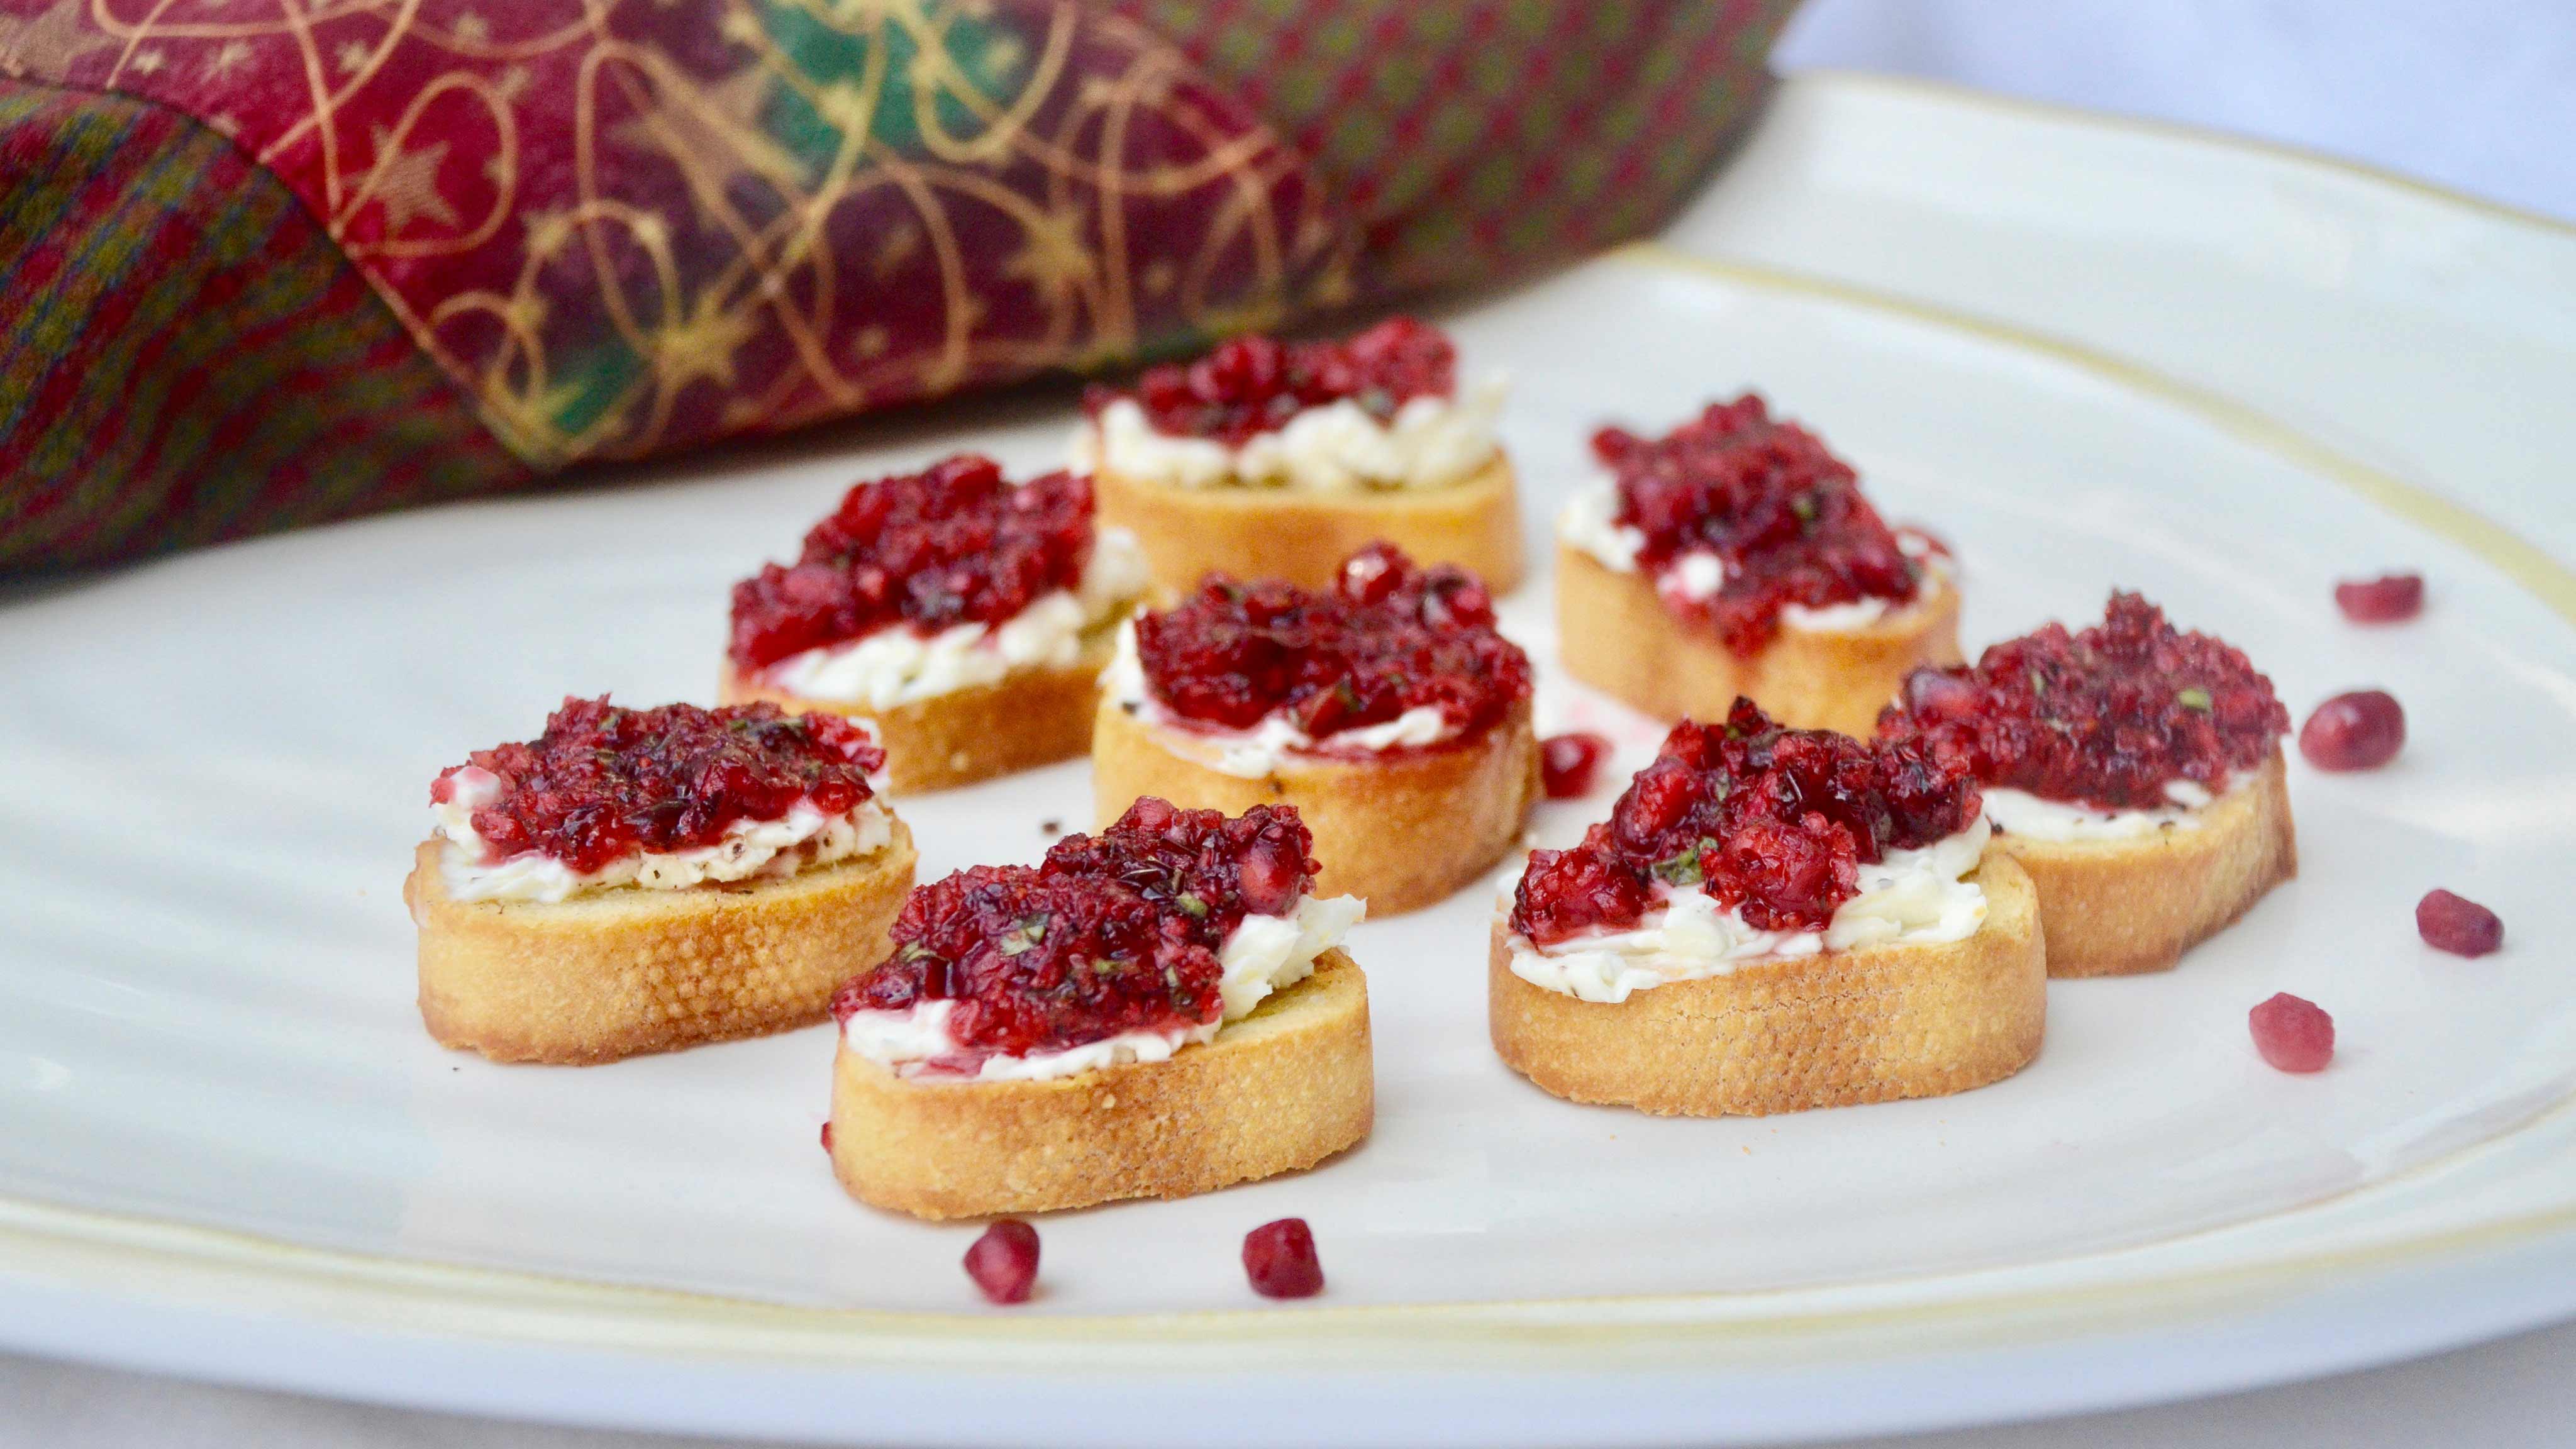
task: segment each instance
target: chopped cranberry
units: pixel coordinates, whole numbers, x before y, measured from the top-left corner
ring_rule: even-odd
[[[821,1148],[828,1153],[832,1151],[833,1145],[833,1125],[827,1118],[821,1125],[819,1136]]]
[[[1716,403],[1661,438],[1647,439],[1615,427],[1600,429],[1591,441],[1595,454],[1612,474],[1619,493],[1618,520],[1643,534],[1639,562],[1658,575],[1688,553],[1714,553],[1724,566],[1723,581],[1715,595],[1700,601],[1660,589],[1669,607],[1708,620],[1726,647],[1746,657],[1760,651],[1776,633],[1782,611],[1791,604],[1818,607],[1876,598],[1903,605],[1916,597],[1922,570],[1860,492],[1857,475],[1813,434],[1795,424],[1773,419],[1760,396],[1748,393],[1730,402]]]
[[[1292,1217],[1274,1221],[1251,1230],[1244,1239],[1241,1257],[1252,1288],[1267,1298],[1309,1298],[1323,1291],[1324,1278],[1311,1230],[1304,1219]]]
[[[1623,929],[1634,924],[1652,905],[1651,880],[1607,849],[1597,847],[1588,833],[1585,845],[1571,851],[1533,851],[1516,892],[1512,929],[1542,945],[1556,943],[1591,929]]]
[[[1030,1297],[1039,1267],[1041,1242],[1033,1226],[1019,1219],[1004,1219],[994,1222],[969,1248],[963,1258],[964,1269],[988,1301],[1000,1306],[1023,1303]]]
[[[2404,712],[2397,699],[2382,690],[2349,692],[2326,700],[2311,714],[2299,733],[2300,752],[2317,768],[2330,771],[2350,771],[2384,766],[2400,752],[2405,738]]]
[[[1207,438],[1237,448],[1258,434],[1280,428],[1305,409],[1350,399],[1383,423],[1413,397],[1450,397],[1454,391],[1454,346],[1443,332],[1418,320],[1399,316],[1339,342],[1285,343],[1260,335],[1233,338],[1192,363],[1155,366],[1141,375],[1132,393],[1097,385],[1086,391],[1084,406],[1094,417],[1113,402],[1132,396],[1156,431],[1173,436]]]
[[[1543,787],[1549,799],[1579,798],[1591,789],[1600,763],[1610,751],[1610,741],[1599,733],[1575,732],[1550,736],[1541,742],[1541,770]]]
[[[1057,472],[1014,487],[996,462],[978,455],[958,453],[923,472],[860,483],[808,534],[794,566],[768,565],[733,589],[730,656],[741,669],[756,669],[812,648],[857,638],[900,623],[929,634],[964,623],[998,624],[1017,615],[1042,594],[1078,587],[1092,547],[1093,498],[1090,480]]]
[[[872,797],[868,777],[884,757],[861,729],[830,714],[791,716],[767,702],[706,710],[686,703],[636,711],[601,699],[565,699],[536,740],[474,752],[466,765],[443,771],[430,791],[434,804],[453,800],[464,771],[481,771],[497,778],[497,793],[473,811],[470,822],[495,861],[535,850],[579,872],[592,872],[636,852],[666,853],[715,845],[736,822],[779,820],[801,801],[827,814],[846,812]]]
[[[1639,772],[1602,822],[1573,850],[1534,852],[1515,892],[1511,929],[1544,947],[1592,929],[1630,929],[1650,910],[1660,889],[1698,887],[1758,929],[1820,930],[1857,891],[1857,867],[1882,860],[1888,850],[1918,848],[1967,828],[1983,808],[1978,788],[1962,765],[1941,761],[1914,743],[1863,742],[1831,732],[1783,730],[1748,700],[1739,699],[1722,727],[1682,722],[1668,736],[1657,759]]]
[[[2133,593],[2114,592],[2101,624],[2073,634],[2057,623],[1987,649],[1976,664],[1916,670],[1878,723],[1881,738],[1918,742],[1932,754],[1965,767],[1983,783],[2115,810],[2167,805],[2166,784],[2186,779],[2213,791],[2224,789],[2233,773],[2264,765],[2289,727],[2289,715],[2266,678],[2238,650],[2213,637],[2174,629],[2159,608]]]
[[[1068,835],[1038,867],[973,867],[912,891],[891,929],[893,955],[841,987],[831,1003],[837,1021],[863,1010],[906,1011],[925,1000],[952,1000],[949,1034],[968,1053],[1015,1055],[1073,1047],[1125,1032],[1188,1029],[1217,1021],[1222,1013],[1220,948],[1246,914],[1282,914],[1312,883],[1311,835],[1291,807],[1258,806],[1231,820],[1214,810],[1183,810],[1149,797],[1097,836]]]
[[[1280,712],[1319,743],[1342,731],[1392,721],[1412,708],[1435,708],[1459,738],[1484,730],[1531,693],[1528,656],[1496,631],[1492,599],[1475,577],[1449,564],[1420,569],[1390,545],[1375,544],[1350,558],[1330,591],[1312,591],[1279,582],[1245,584],[1214,575],[1174,609],[1143,614],[1136,624],[1139,659],[1156,699],[1182,720],[1237,730]]]
[[[1232,819],[1215,810],[1183,810],[1155,797],[1144,797],[1098,836],[1072,834],[1049,849],[1043,871],[1056,878],[1093,878],[1112,881],[1167,909],[1177,909],[1191,939],[1216,950],[1245,914],[1284,915],[1311,886],[1320,866],[1312,857],[1313,836],[1293,806],[1255,806]]]
[[[2409,620],[2420,615],[2424,597],[2424,580],[2418,574],[2393,574],[2371,580],[2339,582],[2335,588],[2335,597],[2339,608],[2349,620],[2359,623],[2382,623]]]
[[[2420,899],[2415,914],[2420,936],[2427,944],[2444,951],[2467,957],[2483,956],[2501,948],[2504,931],[2500,917],[2486,907],[2443,889],[2435,889]]]
[[[2256,1047],[2267,1062],[2283,1072],[2312,1073],[2325,1069],[2333,1056],[2335,1036],[2332,1017],[2310,1001],[2282,992],[2257,1005],[2249,1012],[2249,1024]]]

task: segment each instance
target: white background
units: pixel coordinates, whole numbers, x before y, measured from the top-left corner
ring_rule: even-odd
[[[2553,0],[2440,5],[2421,0],[2339,4],[2317,0],[1816,0],[1794,25],[1779,54],[1782,70],[1827,66],[1923,75],[2032,98],[2204,125],[2317,148],[2563,218],[2576,215],[2576,2]],[[2058,1449],[2062,1446],[2364,1446],[2458,1443],[2505,1448],[2565,1444],[2576,1418],[2576,1327],[2569,1326],[2398,1368],[2192,1405],[1870,1444],[1946,1449]],[[0,1446],[397,1445],[566,1449],[682,1442],[511,1425],[331,1404],[0,1356]]]

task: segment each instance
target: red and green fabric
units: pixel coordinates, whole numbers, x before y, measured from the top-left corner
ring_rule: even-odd
[[[534,485],[576,463],[638,457],[1065,369],[1093,370],[1331,308],[1523,275],[1651,228],[1687,196],[1758,102],[1764,53],[1794,0],[1656,4],[1463,0],[424,0],[404,7],[269,0],[0,0],[0,573],[87,565],[414,503]]]

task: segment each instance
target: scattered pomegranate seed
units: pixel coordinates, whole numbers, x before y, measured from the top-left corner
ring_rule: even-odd
[[[1599,733],[1575,732],[1550,736],[1541,742],[1541,768],[1543,787],[1549,799],[1579,798],[1589,791],[1600,763],[1610,751],[1610,741]]]
[[[2317,707],[2300,731],[2299,749],[2311,764],[2328,771],[2349,771],[2383,766],[2398,754],[2405,740],[2405,715],[2398,701],[2385,691],[2369,690],[2337,695]]]
[[[821,1125],[819,1136],[821,1146],[827,1153],[831,1151],[833,1146],[833,1130],[832,1123],[827,1119]]]
[[[2383,623],[2409,620],[2420,615],[2424,596],[2424,583],[2420,574],[2390,574],[2373,580],[2338,582],[2334,590],[2338,607],[2349,620],[2358,623]]]
[[[1252,1289],[1266,1297],[1295,1298],[1312,1296],[1323,1290],[1324,1278],[1310,1228],[1304,1219],[1291,1217],[1265,1224],[1247,1233],[1241,1255]]]
[[[1016,1219],[1005,1219],[994,1222],[970,1247],[963,1258],[964,1269],[989,1301],[998,1305],[1017,1304],[1029,1299],[1039,1266],[1040,1248],[1038,1233],[1029,1223]]]
[[[2500,917],[2486,907],[2443,889],[2435,889],[2423,897],[2416,907],[2416,920],[2422,940],[2435,948],[2461,956],[2474,957],[2492,953],[2502,946],[2504,930]]]
[[[2330,1015],[2310,1001],[2282,992],[2252,1008],[2248,1018],[2256,1048],[2268,1063],[2283,1072],[2310,1073],[2324,1069],[2332,1059],[2334,1048],[2334,1026]]]

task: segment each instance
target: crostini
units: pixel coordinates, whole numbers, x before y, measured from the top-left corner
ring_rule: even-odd
[[[1148,589],[1142,554],[1125,530],[1096,527],[1090,481],[1058,472],[1015,486],[990,458],[960,453],[923,472],[860,483],[808,534],[795,565],[770,564],[733,590],[730,645],[719,688],[725,701],[767,700],[793,712],[824,711],[863,720],[886,753],[888,782],[898,792],[938,790],[1077,756],[1087,751],[1099,677],[1117,624]]]
[[[1974,779],[1911,745],[1865,745],[1843,734],[1783,729],[1742,699],[1721,726],[1681,722],[1600,823],[1572,850],[1536,852],[1497,908],[1489,959],[1489,1027],[1505,1063],[1555,1096],[1670,1115],[1752,1115],[1952,1093],[2001,1080],[2034,1059],[2044,1031],[2046,982],[2036,896],[2018,864],[1990,850]]]
[[[1558,518],[1556,599],[1562,655],[1570,675],[1660,719],[1717,717],[1741,694],[1790,726],[1865,735],[1910,669],[1958,660],[1956,573],[1945,550],[1928,533],[1888,527],[1860,491],[1857,475],[1806,428],[1771,417],[1762,398],[1749,394],[1709,408],[1661,438],[1645,439],[1615,427],[1597,432],[1592,447],[1606,474],[1579,487]]]
[[[1997,850],[2020,862],[2037,887],[2052,976],[2122,975],[2170,969],[2188,949],[2229,925],[2298,869],[2282,742],[2291,721],[2271,686],[2240,651],[2211,636],[2174,630],[2157,607],[2133,593],[2114,593],[2102,624],[2072,634],[2060,623],[1987,649],[1975,665],[1918,671],[1880,719],[1879,734],[1956,762],[1980,779]]]
[[[403,891],[418,928],[419,1011],[437,1041],[503,1061],[593,1063],[819,1022],[850,961],[884,954],[891,923],[913,881],[915,856],[909,832],[877,796],[870,777],[883,757],[860,730],[830,715],[795,718],[766,703],[710,711],[683,704],[636,711],[598,700],[567,699],[536,740],[478,751],[432,784],[433,835],[419,847]]]
[[[1232,339],[1197,361],[1148,369],[1131,391],[1094,386],[1071,449],[1072,467],[1095,478],[1104,520],[1133,530],[1140,539],[1157,585],[1168,597],[1190,590],[1205,573],[1282,579],[1305,587],[1326,587],[1345,556],[1373,540],[1387,540],[1425,562],[1458,563],[1506,594],[1522,577],[1522,550],[1512,468],[1494,434],[1504,390],[1499,378],[1458,389],[1454,345],[1440,329],[1399,317],[1341,341],[1288,344],[1257,335]]]
[[[1131,1198],[1185,1196],[1312,1166],[1364,1139],[1374,1118],[1366,980],[1339,944],[1365,903],[1315,895],[1311,838],[1292,809],[1259,807],[1232,818],[1145,799],[1099,834],[1059,840],[1039,867],[974,867],[914,891],[893,929],[891,955],[843,987],[831,1004],[839,1025],[828,1145],[838,1179],[865,1203],[933,1219],[1047,1211]]]
[[[1348,558],[1325,590],[1213,577],[1174,609],[1141,613],[1121,635],[1092,738],[1097,819],[1110,821],[1140,797],[1235,813],[1267,802],[1294,805],[1316,838],[1324,892],[1362,896],[1381,917],[1428,906],[1475,880],[1508,852],[1540,793],[1539,751],[1531,719],[1531,669],[1525,653],[1497,632],[1491,598],[1472,576],[1451,564],[1420,568],[1393,547],[1378,543]]]

